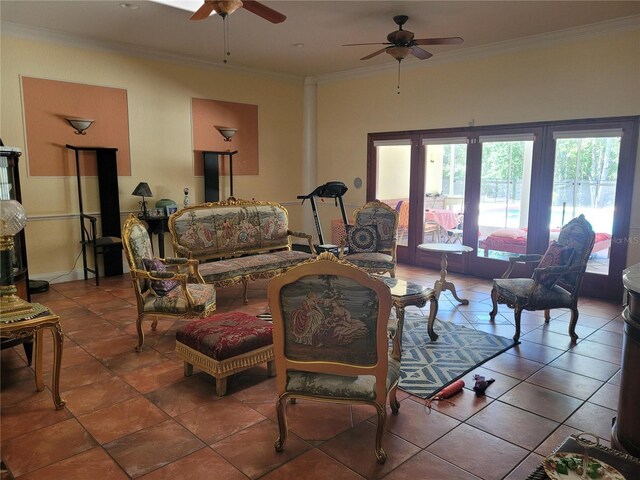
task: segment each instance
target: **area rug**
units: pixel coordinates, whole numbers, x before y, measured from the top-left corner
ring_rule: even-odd
[[[406,312],[405,317],[402,346],[401,377],[399,388],[422,398],[429,398],[450,383],[462,377],[468,372],[512,347],[516,343],[511,339],[505,338],[451,323],[436,320],[433,327],[440,337],[434,342],[430,341],[427,331],[427,318],[412,312]]]

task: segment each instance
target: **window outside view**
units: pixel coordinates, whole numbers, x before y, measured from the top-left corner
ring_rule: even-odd
[[[587,268],[588,272],[607,275],[608,271],[619,156],[621,140],[619,136],[579,136],[574,133],[565,135],[559,134],[556,140],[556,149],[551,221],[551,239],[557,238],[557,231],[571,219],[581,214],[590,222],[596,234],[595,243]],[[573,139],[568,135],[574,135]]]
[[[410,174],[411,152],[411,146],[409,142],[401,144],[376,145],[377,153],[377,174],[376,185],[377,199],[396,209],[399,213],[399,218],[397,234],[397,245],[408,246],[409,206]]]
[[[478,219],[479,235],[477,255],[495,259],[508,260],[509,255],[526,253],[527,241],[527,224],[528,218],[533,140],[517,140],[501,141],[497,139],[481,139],[482,152],[481,194]]]
[[[423,212],[425,212],[423,243],[462,243],[464,212],[464,203],[467,149],[467,138],[462,139],[446,139],[425,141],[425,195]]]

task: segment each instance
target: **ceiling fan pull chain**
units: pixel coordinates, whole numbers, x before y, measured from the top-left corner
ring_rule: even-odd
[[[228,63],[228,59],[230,55],[230,45],[229,34],[228,15],[225,15],[223,18],[224,45],[224,56],[223,63]]]
[[[400,94],[400,61],[398,61],[398,67],[397,84],[397,94]]]

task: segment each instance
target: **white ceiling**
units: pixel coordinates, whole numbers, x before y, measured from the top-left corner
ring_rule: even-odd
[[[284,23],[274,25],[242,8],[229,17],[230,66],[304,77],[325,75],[377,66],[395,66],[395,60],[383,54],[363,62],[360,58],[383,47],[377,45],[344,47],[348,43],[385,42],[387,34],[397,29],[392,17],[401,14],[410,16],[405,29],[415,32],[416,38],[459,36],[464,39],[464,45],[423,47],[435,55],[425,62],[456,53],[479,50],[487,46],[538,38],[558,32],[579,34],[587,25],[640,25],[640,1],[319,1],[315,0],[275,1],[264,0],[264,4],[288,16]],[[220,17],[213,16],[201,21],[189,21],[190,12],[146,1],[59,1],[0,0],[0,18],[5,32],[34,35],[74,42],[84,39],[88,44],[140,53],[167,55],[210,64],[220,64],[223,58],[223,24]],[[126,2],[137,9],[126,9],[119,5]],[[419,62],[414,57],[405,62]]]

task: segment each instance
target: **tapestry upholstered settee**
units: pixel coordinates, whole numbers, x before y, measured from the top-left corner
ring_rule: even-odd
[[[199,271],[206,283],[212,284],[218,287],[226,287],[243,282],[244,303],[248,303],[247,292],[249,280],[272,277],[281,273],[303,261],[315,256],[311,235],[288,230],[288,211],[278,203],[242,200],[231,197],[225,201],[206,203],[185,208],[171,215],[169,219],[169,229],[175,254],[182,257],[200,260]],[[292,237],[306,239],[311,253],[292,250]]]

